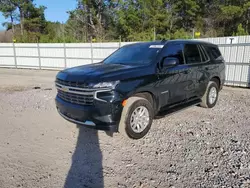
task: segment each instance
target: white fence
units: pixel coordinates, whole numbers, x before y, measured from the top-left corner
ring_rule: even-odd
[[[88,64],[97,62],[103,59],[121,46],[128,43],[79,43],[57,44],[47,44],[49,43],[41,44],[32,43],[30,44],[20,43],[16,44],[4,43],[0,44],[0,66],[3,67],[29,68],[44,69],[62,69],[80,65]]]
[[[218,45],[224,58],[225,58],[226,64],[226,85],[234,86],[249,87],[250,87],[250,34],[249,36],[229,37],[211,38],[203,39],[199,39],[206,41],[211,42]]]
[[[98,61],[102,60],[118,48],[129,43],[78,43],[56,44],[26,44],[22,43],[18,44],[0,43],[0,67],[26,68],[43,69],[62,69],[70,67],[98,62]],[[227,63],[226,72],[226,84],[235,86],[250,87],[250,36],[241,36],[239,37],[228,37],[216,38],[198,39],[201,40],[208,41],[218,45]]]

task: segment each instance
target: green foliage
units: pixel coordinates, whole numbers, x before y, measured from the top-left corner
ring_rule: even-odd
[[[12,3],[9,2],[11,1],[4,0],[0,0],[0,11],[4,14],[2,15],[6,18],[9,18],[10,16],[14,16],[14,15],[16,8]]]
[[[237,28],[237,32],[236,32],[235,36],[239,36],[248,35],[248,32],[243,28],[242,24],[239,24]]]
[[[68,12],[69,18],[66,23],[50,22],[45,20],[44,10],[47,8],[42,6],[37,7],[32,0],[0,0],[0,10],[6,18],[10,18],[10,22],[4,23],[5,28],[12,30],[18,42],[51,42],[55,43],[68,42],[90,42],[93,38],[96,42],[113,41],[146,41],[168,39],[177,39],[181,38],[186,39],[192,38],[192,33],[193,29],[201,33],[201,37],[212,37],[238,35],[245,35],[249,33],[250,29],[250,4],[249,0],[212,0],[208,1],[202,0],[129,0],[76,0],[77,4],[76,8]]]
[[[188,39],[192,38],[192,35],[188,34],[182,27],[182,29],[178,30],[174,33],[172,38],[175,39]]]
[[[176,23],[179,28],[192,29],[194,26],[198,16],[198,14],[200,10],[200,6],[196,0],[178,0],[180,1],[176,1],[172,4],[174,12],[175,12],[177,19]]]
[[[0,0],[0,10],[6,18],[11,18],[11,23],[7,24],[8,28],[13,30],[14,37],[18,40],[22,42],[38,42],[41,36],[41,35],[45,34],[45,31],[47,26],[47,22],[45,18],[44,11],[47,8],[43,6],[38,7],[38,8],[34,6],[33,0]],[[19,28],[20,32],[15,33],[15,27]],[[15,23],[18,22],[18,24]]]
[[[231,6],[222,6],[221,8],[221,12],[222,16],[221,14],[222,18],[221,16],[222,19],[231,20],[241,17],[243,13],[243,9],[241,7],[237,6],[233,6],[229,5]]]

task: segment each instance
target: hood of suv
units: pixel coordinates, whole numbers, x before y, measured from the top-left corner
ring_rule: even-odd
[[[153,69],[143,65],[132,65],[114,64],[110,64],[96,63],[94,64],[90,64],[76,67],[72,68],[66,69],[58,73],[57,77],[58,79],[70,81],[75,82],[84,82],[88,83],[97,82],[104,82],[108,81],[125,80],[131,78],[139,77],[145,75],[153,73]]]

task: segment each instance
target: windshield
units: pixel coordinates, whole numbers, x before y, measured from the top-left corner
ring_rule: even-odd
[[[123,47],[119,49],[106,59],[105,59],[103,63],[106,64],[149,64],[157,55],[163,46],[164,45],[154,45],[150,44],[146,43],[148,44],[137,44],[126,46]]]

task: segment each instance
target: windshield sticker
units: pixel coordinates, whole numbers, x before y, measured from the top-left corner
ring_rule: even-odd
[[[152,45],[148,48],[163,48],[165,46],[163,45]]]

